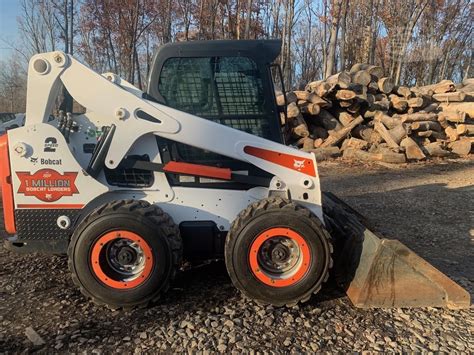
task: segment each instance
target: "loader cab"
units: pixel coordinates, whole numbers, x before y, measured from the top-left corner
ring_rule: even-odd
[[[160,47],[155,54],[148,84],[147,97],[165,105],[277,142],[283,143],[279,122],[279,114],[276,103],[271,70],[271,65],[280,52],[281,40],[224,40],[222,41],[197,41],[166,44]],[[244,171],[251,175],[263,176],[267,174],[254,166],[213,153],[161,138],[157,139],[164,162],[171,160],[182,161],[230,168],[234,171]],[[205,184],[198,177],[189,182],[189,178],[175,177],[174,181],[169,181],[174,185]],[[214,182],[212,187],[218,187],[219,183]]]

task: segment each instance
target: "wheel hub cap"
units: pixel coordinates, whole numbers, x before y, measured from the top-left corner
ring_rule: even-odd
[[[304,238],[295,231],[288,228],[272,228],[258,235],[252,243],[250,247],[249,259],[251,270],[256,278],[266,284],[275,287],[283,287],[293,285],[302,279],[310,267],[311,257],[310,250]]]
[[[135,233],[126,231],[113,231],[105,234],[98,239],[92,247],[91,258],[92,269],[96,277],[105,284],[113,288],[123,289],[127,289],[135,287],[146,281],[152,270],[154,261],[151,248],[145,240]]]

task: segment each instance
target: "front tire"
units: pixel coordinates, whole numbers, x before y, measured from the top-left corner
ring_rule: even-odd
[[[225,260],[228,272],[234,285],[246,296],[261,303],[279,306],[287,305],[291,306],[308,300],[312,295],[320,290],[322,283],[327,280],[332,262],[331,256],[332,252],[331,238],[319,219],[307,209],[285,199],[279,197],[263,199],[252,204],[242,211],[233,223],[226,240],[225,251]]]
[[[182,257],[182,243],[178,228],[167,214],[159,208],[145,201],[119,200],[99,207],[83,220],[76,229],[68,248],[69,266],[74,283],[78,286],[83,294],[98,304],[104,304],[112,308],[131,308],[145,305],[158,299],[160,295],[167,291],[180,265]]]

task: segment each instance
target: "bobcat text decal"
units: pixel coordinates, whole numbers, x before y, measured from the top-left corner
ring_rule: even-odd
[[[78,172],[66,172],[63,174],[51,169],[42,169],[31,175],[29,172],[17,172],[17,175],[21,183],[18,192],[23,194],[26,196],[34,196],[42,201],[49,202],[53,202],[58,200],[64,196],[71,196],[78,193],[77,187],[75,186],[75,182]]]

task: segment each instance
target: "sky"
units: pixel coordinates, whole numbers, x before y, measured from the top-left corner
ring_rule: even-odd
[[[18,33],[17,18],[19,14],[19,0],[0,0],[0,60],[4,60],[8,58],[11,54],[13,52],[8,43],[15,43],[18,39]]]

